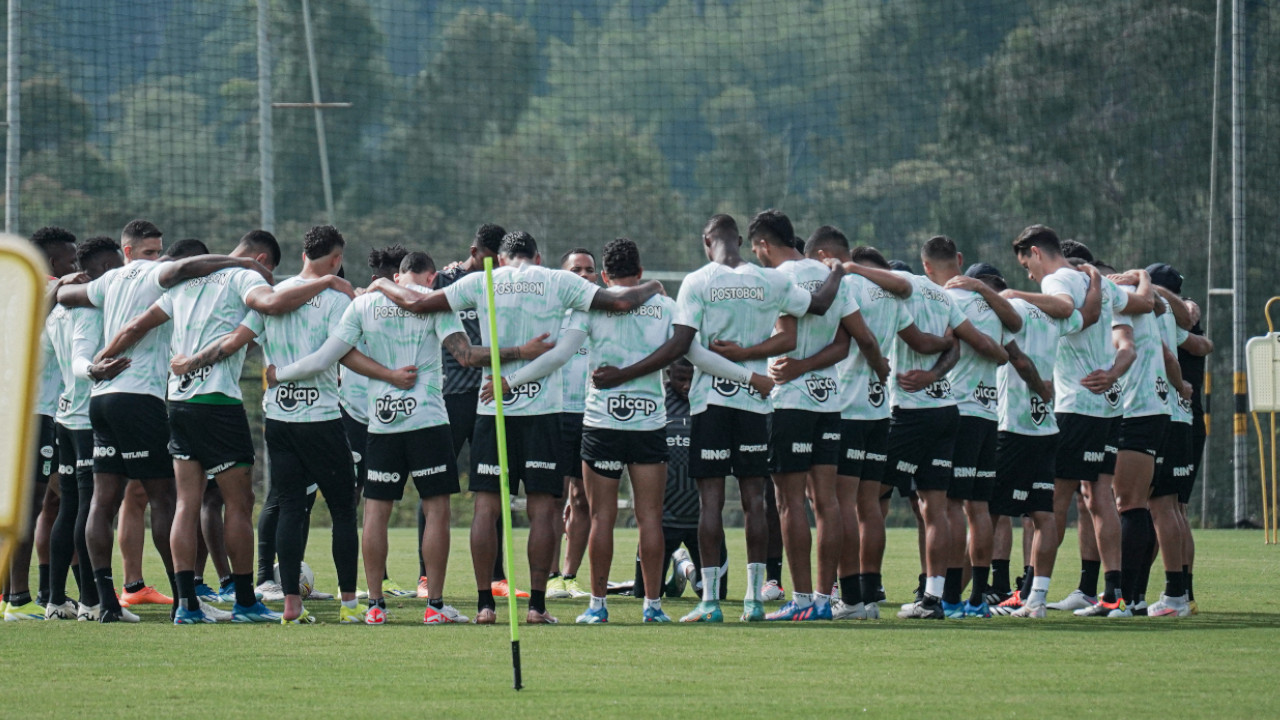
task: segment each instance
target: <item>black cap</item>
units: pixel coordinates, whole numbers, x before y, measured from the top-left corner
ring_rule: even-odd
[[[911,266],[907,263],[901,260],[894,259],[888,261],[889,268],[894,271],[913,272]]]
[[[1166,289],[1176,294],[1180,294],[1182,287],[1183,277],[1177,270],[1167,263],[1154,263],[1146,268],[1147,273],[1149,274],[1153,283]]]
[[[995,276],[1003,279],[1003,274],[995,266],[985,262],[978,262],[973,264],[965,271],[965,275],[969,277],[976,278],[986,275]]]

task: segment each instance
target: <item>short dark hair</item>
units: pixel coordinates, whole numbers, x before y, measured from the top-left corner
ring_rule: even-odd
[[[611,241],[605,246],[603,254],[603,263],[605,272],[612,278],[626,278],[639,276],[641,268],[638,247],[635,242],[628,238],[622,237]]]
[[[412,273],[416,274],[435,271],[436,267],[434,261],[426,252],[418,251],[413,251],[406,254],[402,259],[399,266],[399,273]]]
[[[1082,260],[1087,263],[1093,263],[1095,258],[1090,249],[1084,244],[1072,239],[1067,239],[1060,242],[1060,251],[1064,257],[1070,259],[1077,258]]]
[[[77,242],[76,236],[68,230],[55,226],[48,226],[37,229],[31,236],[30,241],[47,257],[51,257],[58,245],[68,245],[75,246]]]
[[[931,237],[921,248],[921,257],[930,261],[941,262],[953,261],[957,258],[958,252],[955,242],[949,237],[942,235]]]
[[[175,260],[200,255],[209,254],[209,251],[205,243],[198,239],[194,238],[185,238],[177,241],[171,245],[166,254],[170,258]]]
[[[481,248],[496,255],[500,250],[503,238],[506,234],[505,229],[497,224],[485,223],[478,227],[471,245],[474,247]]]
[[[311,260],[316,260],[327,256],[337,247],[345,247],[345,240],[339,230],[331,225],[317,225],[309,229],[304,236],[304,255]]]
[[[794,248],[796,244],[794,228],[789,218],[783,213],[775,209],[768,209],[756,214],[750,222],[748,230],[748,237],[753,240],[758,237],[772,244]]]
[[[120,253],[120,244],[112,238],[105,236],[94,236],[83,241],[77,246],[76,253],[77,261],[83,269],[88,262],[101,253]]]
[[[740,233],[736,222],[733,217],[727,214],[720,213],[712,216],[709,220],[704,229],[704,234],[716,237],[740,237]]]
[[[1041,252],[1053,256],[1058,256],[1062,255],[1061,243],[1055,231],[1044,225],[1037,224],[1026,227],[1012,243],[1015,253],[1020,256],[1028,255],[1032,247],[1039,247]]]
[[[268,254],[274,267],[279,265],[282,255],[280,246],[274,235],[266,230],[256,229],[248,232],[240,239],[238,246],[244,247],[256,252],[263,252]]]
[[[534,237],[527,232],[518,230],[507,233],[503,238],[498,255],[514,258],[520,257],[532,259],[538,255],[537,243]]]
[[[880,269],[887,270],[891,269],[890,263],[879,250],[873,247],[864,245],[853,248],[850,253],[852,261],[860,264],[876,267]]]
[[[131,245],[135,242],[149,238],[159,238],[163,236],[162,231],[154,224],[147,220],[139,219],[135,219],[126,224],[121,233],[121,238],[124,245]]]
[[[986,284],[994,290],[998,292],[1002,292],[1008,288],[1007,282],[1002,276],[991,274],[978,275],[976,279]]]
[[[1092,263],[1099,273],[1105,275],[1116,274],[1117,270],[1107,262],[1098,260]]]
[[[592,258],[593,262],[597,261],[596,256],[588,249],[581,247],[577,247],[565,252],[560,259],[560,264],[562,268],[568,260],[570,256],[577,254],[584,254]]]
[[[405,256],[410,252],[400,244],[395,244],[379,249],[371,250],[368,257],[368,265],[374,271],[397,272]]]
[[[818,251],[836,248],[847,251],[849,247],[848,240],[842,231],[832,225],[823,225],[815,230],[806,241],[804,253],[809,257],[815,257]]]
[[[1067,257],[1067,261],[1072,267],[1077,268],[1084,266],[1084,265],[1089,264],[1088,261],[1083,258],[1077,257]]]

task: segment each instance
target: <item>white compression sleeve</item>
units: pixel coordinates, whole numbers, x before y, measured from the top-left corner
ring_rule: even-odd
[[[691,345],[686,357],[695,367],[706,373],[743,384],[749,383],[753,373],[747,368],[705,348],[695,341]]]
[[[566,330],[559,338],[554,348],[525,365],[506,377],[508,385],[513,388],[544,377],[559,369],[583,346],[587,337],[586,333],[580,330]]]
[[[283,368],[277,368],[276,373],[277,380],[281,382],[300,380],[311,377],[322,372],[336,363],[351,350],[353,346],[335,337],[329,337],[317,351]]]

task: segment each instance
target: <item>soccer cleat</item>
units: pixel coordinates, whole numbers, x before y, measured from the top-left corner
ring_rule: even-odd
[[[485,607],[478,610],[477,614],[472,623],[480,625],[491,625],[496,624],[496,611],[492,608]]]
[[[101,614],[101,605],[88,606],[82,603],[78,604],[77,621],[86,622],[97,622]]]
[[[668,596],[675,597],[681,596],[688,584],[690,575],[686,573],[692,568],[692,574],[696,574],[696,568],[692,563],[691,558],[686,548],[680,547],[671,555],[673,571],[668,590]]]
[[[232,613],[228,611],[218,608],[211,604],[204,601],[200,601],[200,608],[204,615],[217,622],[228,622],[232,620]]]
[[[670,617],[660,608],[654,608],[650,607],[643,610],[642,619],[642,623],[668,623],[672,622]]]
[[[1128,607],[1121,607],[1116,609],[1110,610],[1105,617],[1112,618],[1130,618],[1134,617],[1134,613],[1132,609]]]
[[[364,623],[368,625],[384,625],[387,621],[387,615],[385,609],[377,606],[371,606],[364,614]]]
[[[1065,598],[1057,602],[1050,603],[1046,606],[1049,610],[1064,611],[1073,611],[1085,608],[1093,605],[1097,603],[1097,596],[1088,596],[1078,589],[1075,589]]]
[[[1013,594],[1008,592],[987,592],[983,597],[985,603],[992,607],[997,606],[1007,600]]]
[[[1148,617],[1187,617],[1192,613],[1185,595],[1177,597],[1170,597],[1162,594],[1159,600],[1148,607]]]
[[[571,598],[579,598],[590,597],[591,593],[580,585],[576,577],[566,579],[562,577],[565,589]],[[527,593],[522,595],[522,591],[516,590],[516,597],[528,597]],[[495,591],[495,596],[499,596],[496,590]],[[502,596],[506,596],[504,591]]]
[[[862,601],[851,605],[844,603],[841,599],[837,599],[832,602],[831,607],[832,619],[837,620],[862,620],[867,619],[866,606]]]
[[[1027,603],[1010,614],[1010,617],[1044,619],[1047,615],[1047,605],[1043,603]]]
[[[526,615],[526,624],[558,624],[558,619],[553,616],[548,612],[544,611],[540,612],[531,608]]]
[[[11,603],[5,603],[3,617],[5,622],[37,621],[41,621],[45,620],[45,609],[33,601],[20,606],[17,606]]]
[[[1132,614],[1135,616],[1148,616],[1149,607],[1145,600],[1145,597],[1141,597],[1138,601],[1131,606]]]
[[[78,610],[77,604],[71,600],[67,600],[62,605],[56,605],[51,603],[45,607],[45,620],[77,620]]]
[[[357,604],[355,607],[349,608],[344,605],[340,606],[339,613],[339,624],[362,624],[365,620],[365,613],[368,609],[367,605]]]
[[[97,622],[102,623],[111,623],[115,622],[136,623],[140,622],[140,618],[129,610],[124,607],[118,612],[106,609],[101,609],[98,614]]]
[[[336,597],[333,594],[321,592],[313,588],[308,594],[302,598],[303,600],[324,601],[332,600]]]
[[[1117,598],[1116,600],[1109,602],[1099,598],[1095,604],[1089,607],[1079,609],[1074,611],[1074,615],[1081,617],[1108,617],[1110,613],[1115,610],[1125,610],[1126,606],[1123,598]]]
[[[833,620],[832,604],[829,602],[819,604],[815,602],[812,606],[814,609],[814,620],[824,620],[828,621]]]
[[[764,621],[766,617],[762,602],[755,600],[744,600],[743,605],[743,611],[740,617],[740,622],[757,622]]]
[[[0,600],[0,617],[2,617],[7,611],[10,603],[6,600]]]
[[[546,588],[546,598],[551,599],[565,599],[573,597],[566,587],[565,582],[561,576],[557,576],[549,579]]]
[[[866,619],[873,619],[877,620],[880,619],[880,609],[878,603],[865,603],[864,608],[866,615]]]
[[[608,623],[608,612],[607,607],[602,607],[593,609],[589,607],[575,619],[577,624],[601,624]]]
[[[467,616],[460,614],[453,606],[446,605],[438,609],[428,605],[424,611],[423,624],[430,624],[466,623],[470,620]]]
[[[988,618],[992,617],[992,613],[987,603],[983,602],[977,605],[966,602],[963,607],[964,617]]]
[[[282,613],[280,617],[280,623],[283,625],[292,625],[314,624],[317,622],[315,617],[310,614],[308,610],[304,607],[300,615],[292,620],[286,620]]]
[[[233,605],[231,623],[277,623],[282,619],[282,615],[266,607],[260,600],[252,606],[247,607],[237,604]]]
[[[218,622],[200,610],[189,610],[180,606],[177,608],[173,618],[173,625],[213,624]]]
[[[491,591],[495,597],[507,597],[511,591],[508,580],[491,581]],[[525,591],[517,589],[514,591],[516,598],[528,598],[529,594]],[[572,595],[574,597],[581,597],[589,595],[578,586],[574,580],[572,585],[582,594]],[[566,588],[570,584],[566,581]]]
[[[418,583],[416,596],[420,599],[427,599],[430,597],[428,587],[428,580],[426,576],[421,576]]]
[[[913,603],[910,607],[899,612],[897,616],[901,619],[944,619],[944,614],[940,602],[927,603],[923,602]]]
[[[1021,608],[1024,604],[1019,593],[1015,592],[996,606],[991,609],[993,614],[1005,616],[1009,615]]]
[[[763,586],[760,593],[760,600],[763,602],[773,602],[785,599],[785,591],[777,580],[769,580]]]
[[[945,619],[962,619],[966,617],[964,609],[964,603],[948,603],[944,601],[942,604],[943,614]]]
[[[222,602],[220,593],[204,583],[201,583],[196,586],[195,591],[198,598],[203,601],[208,602]]]
[[[681,618],[681,622],[697,622],[720,623],[724,620],[723,613],[717,601],[701,601],[693,610]]]
[[[417,592],[416,588],[412,590],[408,590],[404,589],[391,579],[384,579],[382,584],[384,595],[394,597],[412,597],[416,596]]]
[[[260,584],[254,589],[258,600],[268,602],[282,602],[284,599],[284,593],[282,587],[273,581],[266,581]],[[234,585],[229,583],[221,588],[220,594],[222,598],[222,602],[236,602]]]
[[[118,596],[122,607],[127,607],[146,604],[171,605],[173,601],[172,597],[167,596],[160,592],[153,586],[147,586],[136,592],[125,592]]]
[[[802,608],[800,608],[794,600],[785,603],[776,611],[766,614],[764,619],[768,621],[788,621],[797,619],[797,615],[802,612]],[[748,621],[747,616],[748,608],[744,602],[744,621]]]

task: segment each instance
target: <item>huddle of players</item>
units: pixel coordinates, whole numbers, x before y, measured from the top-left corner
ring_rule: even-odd
[[[478,321],[481,342],[499,342],[512,489],[523,483],[529,500],[530,623],[556,622],[545,606],[565,477],[562,367],[585,346],[590,370],[581,431],[584,486],[590,503],[591,603],[579,622],[603,622],[619,477],[629,469],[640,535],[645,622],[669,621],[660,606],[668,433],[661,370],[685,355],[692,363],[688,472],[698,487],[703,601],[684,621],[721,621],[724,479],[738,478],[746,520],[748,565],[743,620],[878,617],[885,503],[893,487],[917,500],[924,533],[922,594],[902,617],[987,615],[987,568],[1001,591],[999,530],[992,550],[992,519],[1029,514],[1035,524],[1034,565],[1018,615],[1041,615],[1060,530],[1053,517],[1055,477],[1093,499],[1111,425],[1120,425],[1115,485],[1122,513],[1122,565],[1107,562],[1113,536],[1096,543],[1108,568],[1108,594],[1086,602],[1089,611],[1129,612],[1110,579],[1117,568],[1134,583],[1155,554],[1145,492],[1128,492],[1127,482],[1149,488],[1163,429],[1143,420],[1153,387],[1165,407],[1170,385],[1184,389],[1154,356],[1181,337],[1154,317],[1149,278],[1140,271],[1115,278],[1136,293],[1068,264],[1052,231],[1035,225],[1015,241],[1016,256],[1045,292],[1000,294],[1000,275],[987,265],[977,280],[959,275],[962,258],[948,238],[933,238],[922,251],[927,277],[893,271],[874,248],[851,249],[837,228],[821,227],[799,250],[788,218],[768,210],[754,218],[747,234],[762,267],[744,261],[735,220],[717,214],[702,232],[709,264],[687,277],[675,302],[644,281],[636,243],[616,239],[603,252],[605,290],[573,274],[543,268],[535,239],[522,231],[502,235],[495,274],[498,338],[489,338],[482,273],[458,272],[425,288],[434,268],[424,253],[407,254],[393,280],[379,277],[359,298],[334,274],[342,265],[343,238],[332,226],[313,227],[304,242],[303,273],[272,289],[264,278],[279,261],[279,245],[264,231],[249,232],[228,258],[202,257],[118,275],[81,293],[69,282],[57,291],[60,302],[100,307],[108,318],[86,375],[109,387],[147,361],[152,384],[171,366],[166,424],[163,387],[93,424],[93,492],[158,475],[157,429],[166,436],[178,493],[172,535],[176,624],[212,621],[195,592],[193,564],[206,473],[223,489],[238,622],[307,621],[296,580],[305,536],[307,490],[317,484],[331,507],[343,622],[383,623],[387,518],[411,477],[422,500],[428,624],[467,620],[441,600],[448,549],[448,496],[459,491],[456,452],[472,426],[471,486],[476,505],[471,536],[479,624],[495,622],[492,576],[497,549],[498,483],[492,378],[480,388],[473,426],[442,386],[442,347],[463,367],[484,366],[490,353],[462,330],[458,316]],[[266,439],[280,511],[276,535],[286,602],[283,616],[266,609],[253,595],[250,467],[254,458],[237,386],[244,346],[260,338],[269,364]],[[795,592],[791,601],[766,617],[763,607],[765,475],[773,478]],[[1061,448],[1051,404],[1055,386],[1061,399],[1087,391],[1105,404],[1085,434],[1064,418]],[[355,601],[355,492],[363,484],[368,608]],[[1066,381],[1054,353],[1089,331],[1087,372]],[[840,599],[814,590],[805,497],[818,517],[818,591],[839,584]],[[475,271],[496,229],[485,226],[462,270]],[[1075,454],[1092,469],[1069,481],[1053,467]],[[104,503],[108,553],[93,573],[110,588],[110,503]],[[958,602],[967,558],[975,587],[968,603]],[[104,593],[100,620],[129,619]],[[1180,581],[1173,578],[1161,605],[1178,611]],[[1166,530],[1191,538],[1178,504]],[[1108,418],[1127,414],[1133,397],[1130,430]],[[1159,533],[1168,569],[1172,540]],[[1093,518],[1100,540],[1108,520]],[[112,301],[101,285],[130,299]],[[173,338],[160,335],[173,317]]]

